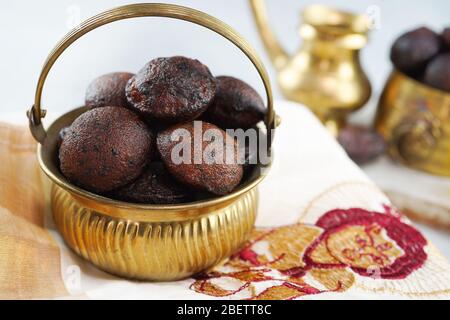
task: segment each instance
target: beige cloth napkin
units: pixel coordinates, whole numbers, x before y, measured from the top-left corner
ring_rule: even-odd
[[[269,175],[260,187],[261,197],[256,229],[251,239],[224,264],[207,273],[177,282],[155,283],[136,282],[112,276],[98,270],[68,249],[54,227],[43,190],[49,187],[40,175],[35,156],[35,145],[26,128],[0,124],[0,298],[89,298],[172,299],[343,299],[352,298],[369,299],[392,298],[450,298],[450,263],[410,223],[402,214],[391,205],[388,199],[347,157],[343,151],[309,111],[296,104],[278,101],[275,106],[283,121],[275,136],[275,160]]]

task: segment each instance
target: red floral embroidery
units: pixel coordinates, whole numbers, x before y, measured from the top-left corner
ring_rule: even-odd
[[[409,225],[404,223],[395,215],[373,212],[358,208],[353,208],[345,210],[338,209],[328,212],[319,219],[316,225],[326,230],[308,249],[304,258],[305,263],[310,267],[330,268],[341,267],[349,267],[358,274],[370,277],[380,277],[386,279],[402,279],[406,277],[415,270],[421,267],[426,260],[427,256],[424,250],[427,241],[419,232]],[[311,254],[318,244],[324,241],[332,235],[345,228],[356,225],[364,226],[369,239],[372,240],[371,233],[372,231],[380,233],[383,228],[389,237],[402,249],[404,253],[401,257],[396,258],[392,264],[380,268],[378,273],[374,276],[373,271],[368,269],[342,263],[334,264],[325,264],[317,263],[311,258]],[[355,238],[355,241],[359,246],[362,251],[349,253],[348,249],[343,249],[343,254],[348,255],[353,254],[355,258],[359,256],[365,255],[364,248],[373,247],[378,254],[372,257],[375,265],[382,265],[389,257],[383,253],[391,248],[392,244],[388,242],[375,247],[373,242],[367,243],[365,239]],[[337,261],[340,257],[333,256]]]
[[[230,296],[246,290],[251,292],[251,299],[294,299],[301,296],[333,291],[343,291],[351,287],[355,280],[353,272],[362,276],[378,279],[403,279],[422,266],[427,258],[424,248],[427,243],[424,237],[411,226],[401,221],[403,215],[395,209],[384,205],[384,213],[357,208],[332,210],[324,214],[314,226],[301,224],[255,231],[255,235],[240,251],[233,255],[225,266],[233,271],[224,272],[217,270],[197,275],[191,289],[206,294],[217,296]],[[213,283],[213,279],[228,278],[236,280],[242,284],[233,290],[227,290]],[[309,274],[315,279],[327,289],[319,289],[307,282],[305,274]],[[257,252],[255,245],[261,242],[266,242],[266,253]],[[267,287],[257,294],[252,284],[267,283]]]

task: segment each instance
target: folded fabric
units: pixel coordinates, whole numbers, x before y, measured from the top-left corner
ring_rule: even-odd
[[[68,249],[54,227],[48,204],[48,180],[40,175],[35,155],[35,145],[26,128],[0,124],[0,261],[0,298],[53,298],[206,299],[313,299],[450,298],[450,264],[427,239],[422,236],[401,213],[392,206],[389,200],[349,159],[335,141],[308,110],[297,104],[277,100],[275,107],[283,122],[276,132],[274,144],[274,164],[260,187],[260,202],[256,228],[250,240],[224,264],[185,280],[165,283],[136,282],[118,278],[100,271]]]
[[[387,155],[378,159],[369,165],[365,166],[364,170],[400,210],[415,221],[419,221],[437,228],[450,231],[450,178],[442,176],[433,175],[420,171],[409,168],[401,164],[391,161]],[[405,189],[405,184],[409,187]],[[414,181],[414,183],[409,182]]]

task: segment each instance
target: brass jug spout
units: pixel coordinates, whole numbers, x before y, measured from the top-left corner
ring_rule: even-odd
[[[270,26],[268,22],[267,14],[265,5],[264,0],[250,0],[250,3],[257,27],[262,39],[264,45],[273,64],[277,70],[280,70],[286,66],[289,60],[289,56],[280,44],[276,37],[272,31]]]

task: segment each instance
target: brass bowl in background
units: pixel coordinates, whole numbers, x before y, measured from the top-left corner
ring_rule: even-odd
[[[450,93],[433,88],[414,79],[394,69],[387,82],[379,102],[375,123],[377,129],[389,143],[389,153],[394,159],[414,168],[443,176],[450,176]]]
[[[179,19],[201,25],[221,35],[236,45],[251,61],[260,75],[266,90],[268,114],[265,120],[267,130],[269,155],[272,141],[271,135],[275,126],[272,93],[267,73],[259,58],[249,44],[230,27],[219,20],[199,11],[180,6],[164,4],[135,4],[116,8],[94,16],[69,33],[55,48],[46,61],[38,82],[34,105],[28,112],[31,132],[38,142],[38,160],[42,169],[52,182],[51,202],[55,223],[66,242],[74,251],[103,270],[124,277],[146,280],[174,280],[184,278],[213,266],[229,256],[247,240],[253,228],[256,216],[258,199],[257,185],[264,177],[262,166],[258,166],[232,194],[207,200],[175,205],[149,205],[128,203],[114,200],[91,193],[72,184],[60,173],[57,162],[58,136],[60,129],[71,124],[73,120],[86,109],[81,107],[64,114],[51,124],[46,132],[40,119],[45,116],[45,111],[41,109],[41,96],[45,80],[53,64],[66,48],[83,35],[96,28],[114,21],[131,18],[149,16],[158,16]]]

